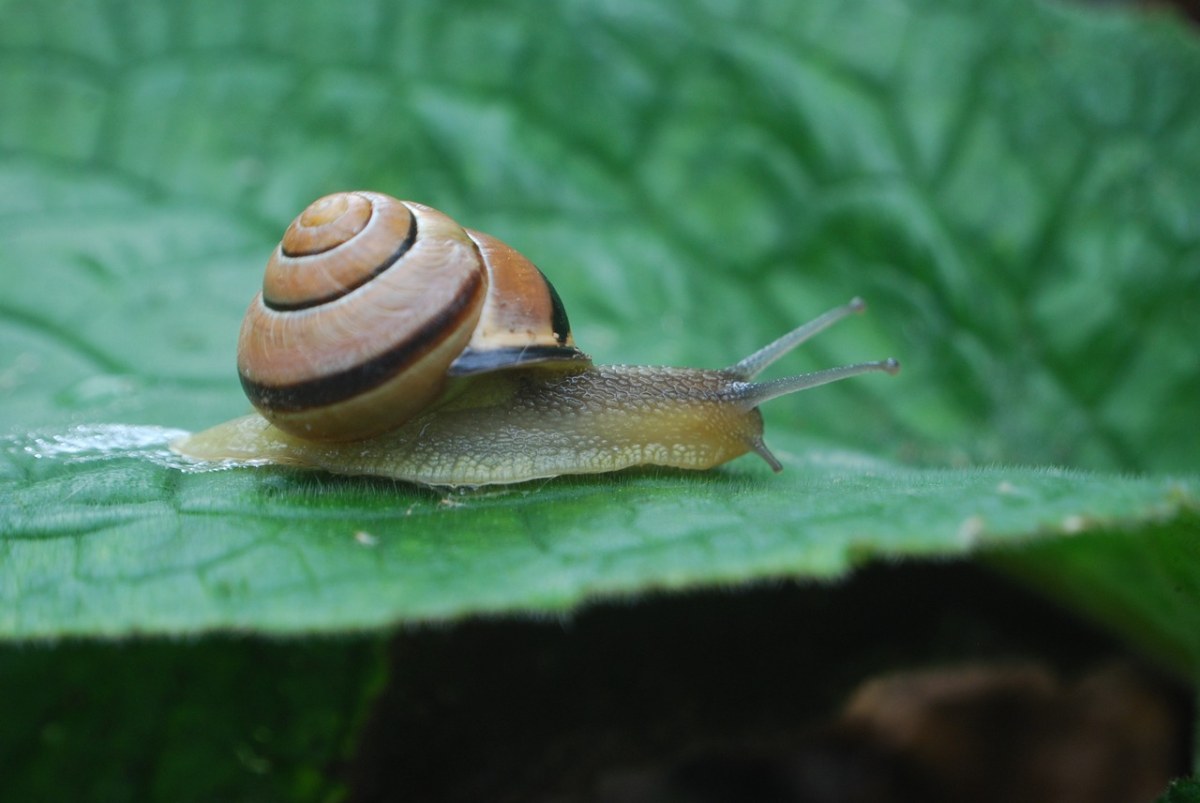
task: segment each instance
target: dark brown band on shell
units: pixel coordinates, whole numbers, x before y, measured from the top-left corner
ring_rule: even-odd
[[[570,338],[571,334],[570,326],[565,307],[553,284],[542,274],[546,286],[548,290],[552,306],[552,326],[555,337],[560,345],[565,345]],[[538,269],[539,274],[543,273]]]
[[[417,215],[412,215],[409,229],[404,239],[393,253],[379,265],[363,274],[357,281],[345,285],[336,292],[324,296],[296,302],[284,303],[274,301],[264,293],[263,302],[266,307],[274,311],[285,312],[308,309],[332,302],[360,288],[390,268],[408,252],[416,241],[418,230]],[[339,247],[348,246],[352,241],[347,240],[322,250],[299,253],[292,253],[281,249],[284,256],[300,258],[322,254]]]
[[[239,371],[239,378],[246,395],[256,407],[284,413],[293,413],[337,404],[381,386],[429,353],[447,334],[460,328],[473,307],[473,302],[483,281],[481,273],[471,273],[451,301],[412,335],[370,360],[335,373],[283,386],[270,386],[250,380]]]

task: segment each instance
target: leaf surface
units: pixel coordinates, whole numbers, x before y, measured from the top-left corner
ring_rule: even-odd
[[[315,4],[96,6],[60,25],[50,5],[5,1],[0,39],[0,268],[8,288],[0,302],[0,633],[9,638],[146,633],[349,631],[488,612],[560,612],[593,597],[777,578],[834,578],[871,558],[1001,555],[1015,571],[1192,667],[1199,661],[1197,617],[1196,522],[1200,392],[1193,331],[1200,306],[1200,107],[1200,48],[1175,23],[1043,5],[978,2],[870,4],[764,2],[726,9],[633,3],[526,10],[517,1],[449,12],[441,3],[360,3]],[[198,429],[245,412],[231,364],[239,318],[281,229],[312,197],[361,186],[427,202],[525,251],[552,277],[570,309],[578,340],[602,362],[726,365],[803,320],[856,294],[871,301],[872,313],[822,336],[773,375],[892,355],[906,365],[899,378],[866,377],[770,404],[766,437],[788,469],[778,477],[747,460],[709,474],[639,472],[448,496],[394,483],[270,469],[189,474],[163,450],[173,431]],[[1133,577],[1127,555],[1148,561]]]

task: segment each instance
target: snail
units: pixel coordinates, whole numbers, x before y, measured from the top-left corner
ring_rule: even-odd
[[[437,487],[514,483],[559,475],[606,472],[643,464],[705,470],[753,450],[777,472],[783,468],[764,443],[760,403],[786,394],[870,371],[897,372],[896,360],[865,362],[762,383],[750,381],[771,363],[813,335],[866,306],[858,299],[829,311],[729,367],[720,370],[595,364],[575,346],[562,302],[550,282],[527,258],[493,237],[464,228],[431,207],[362,191],[332,194],[314,202],[291,224],[267,265],[262,291],[253,299],[243,323],[238,344],[238,371],[244,391],[258,412],[189,436],[172,445],[182,456],[232,465],[283,464],[313,467],[343,474],[373,474]]]

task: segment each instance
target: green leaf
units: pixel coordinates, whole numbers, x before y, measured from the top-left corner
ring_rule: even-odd
[[[4,529],[21,533],[7,542],[0,629],[19,637],[155,632],[180,633],[222,629],[286,632],[343,631],[486,612],[560,611],[595,596],[787,576],[836,577],[864,560],[895,555],[954,555],[1061,534],[1074,544],[1090,533],[1121,533],[1107,547],[1117,558],[1134,534],[1153,529],[1166,541],[1191,535],[1185,514],[1200,498],[1200,483],[1040,469],[910,469],[807,441],[776,438],[788,470],[778,478],[752,462],[709,474],[652,472],[557,480],[524,487],[445,494],[387,482],[266,468],[199,473],[180,471],[160,440],[171,431],[110,428],[74,431],[75,438],[30,443],[3,464],[3,475],[16,477]],[[1181,620],[1169,643],[1200,667],[1200,630]],[[103,439],[116,445],[116,452],[87,451]],[[128,445],[137,435],[145,439],[140,455]],[[1187,554],[1198,541],[1186,540],[1178,547]]]
[[[351,744],[352,728],[362,716],[364,697],[375,690],[380,663],[377,649],[361,643],[325,641],[308,645],[214,639],[201,643],[92,643],[0,652],[0,684],[6,691],[0,734],[0,754],[6,758],[6,773],[0,783],[6,798],[17,800],[328,800],[335,789],[327,768],[343,759]]]
[[[869,4],[767,2],[728,8],[622,2],[575,8],[358,1],[347,4],[265,2],[245,10],[207,4],[105,5],[59,14],[51,3],[2,2],[0,40],[0,273],[0,418],[7,434],[0,463],[0,634],[9,638],[145,633],[346,631],[494,611],[559,611],[596,596],[780,577],[830,578],[871,557],[993,555],[1050,591],[1146,638],[1175,661],[1197,668],[1195,525],[1200,388],[1193,333],[1200,296],[1200,106],[1200,48],[1174,21],[979,0]],[[245,412],[231,364],[239,318],[282,227],[314,196],[361,186],[427,202],[529,253],[556,282],[584,347],[603,361],[723,366],[819,311],[861,294],[873,308],[787,360],[788,373],[894,354],[906,365],[900,378],[867,377],[770,404],[766,436],[788,469],[779,478],[747,460],[709,474],[632,473],[449,496],[388,482],[266,469],[189,474],[163,450],[172,430],[194,430]],[[1156,558],[1135,578],[1124,559],[1152,542]]]
[[[1158,798],[1158,803],[1197,803],[1200,799],[1200,779],[1181,779],[1173,782],[1163,795]]]

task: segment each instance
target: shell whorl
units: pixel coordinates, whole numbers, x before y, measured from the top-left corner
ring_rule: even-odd
[[[238,371],[245,393],[264,416],[289,433],[320,440],[362,439],[392,428],[415,416],[443,394],[447,375],[464,375],[550,360],[588,361],[574,346],[557,295],[533,265],[503,243],[465,229],[435,209],[368,191],[329,195],[312,203],[290,226],[269,261],[261,293],[252,301],[243,323],[238,348]],[[519,287],[533,302],[496,296]]]
[[[273,310],[284,311],[313,307],[335,300],[361,286],[401,259],[414,244],[417,234],[417,217],[404,205],[383,197],[359,193],[339,193],[318,199],[291,223],[267,266],[262,290],[264,304]],[[354,240],[353,248],[344,247]]]

